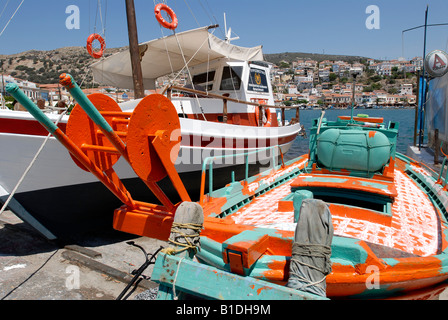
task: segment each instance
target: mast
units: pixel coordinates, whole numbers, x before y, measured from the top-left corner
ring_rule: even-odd
[[[426,80],[425,67],[425,63],[423,63],[423,76],[422,74],[423,80],[422,91],[420,94],[421,104],[420,108],[419,121],[419,149],[420,151],[423,141],[423,120],[424,122],[423,114],[425,110],[426,102]],[[428,5],[427,5],[425,13],[424,37],[423,59],[427,58],[426,57],[426,43],[428,20]],[[417,80],[420,81],[420,79]]]
[[[136,99],[145,97],[144,91],[143,80],[141,65],[139,50],[138,41],[138,37],[136,19],[135,11],[134,0],[126,0],[126,7],[128,27],[129,43],[131,61],[134,87],[134,94]]]

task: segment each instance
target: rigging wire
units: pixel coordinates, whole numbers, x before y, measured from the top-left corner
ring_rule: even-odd
[[[24,0],[21,1],[21,2],[9,20],[3,29],[0,33],[0,38],[10,23],[11,21],[14,17],[24,2]]]
[[[5,5],[1,13],[0,14],[0,18],[1,18],[7,7],[10,1],[11,0],[8,0]]]
[[[194,19],[200,28],[200,24],[196,17],[191,9],[191,8],[188,4],[186,0],[184,0],[185,3]]]
[[[108,0],[105,0],[104,16],[103,18],[103,13],[102,0],[97,1],[95,17],[94,18],[93,33],[100,34],[106,42],[106,32],[107,18]],[[91,30],[91,27],[90,22],[91,24],[90,6],[89,7],[89,30]],[[97,30],[99,29],[99,23],[100,25],[101,30]]]
[[[205,43],[205,41],[193,56],[187,63],[185,56],[185,55],[179,40],[176,32],[173,30],[174,35],[184,63],[184,66],[175,77],[174,79],[170,80],[171,83],[175,83],[174,82],[180,75],[184,70],[186,70],[193,89],[195,89],[192,76],[190,70],[188,66],[188,64],[194,57],[199,51]],[[172,73],[174,73],[174,69],[172,65],[166,41],[166,37],[164,37],[162,26],[160,26],[161,30],[162,36],[165,40],[164,39],[165,45],[165,47],[169,61]],[[197,94],[194,95],[201,111],[202,117],[203,115],[204,120],[207,120],[204,111]],[[184,0],[185,4],[186,4],[197,23],[199,24],[198,20],[196,18],[191,10],[191,9],[186,0]],[[156,5],[156,1],[154,0],[154,5]],[[164,4],[167,1],[163,1]]]

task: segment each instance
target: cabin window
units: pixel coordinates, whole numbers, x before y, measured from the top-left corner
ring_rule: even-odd
[[[196,90],[207,91],[211,91],[213,88],[213,84],[215,76],[216,71],[209,71],[204,73],[196,75],[193,76],[193,81],[194,87]]]
[[[267,79],[266,71],[261,69],[255,68],[250,68],[250,73],[248,85],[248,91],[253,91],[257,92],[268,93],[269,91]]]
[[[223,68],[223,73],[220,88],[220,90],[239,90],[241,86],[241,76],[243,68],[241,67],[231,67],[227,66]]]

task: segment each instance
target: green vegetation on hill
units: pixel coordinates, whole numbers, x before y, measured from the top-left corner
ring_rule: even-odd
[[[278,65],[281,61],[285,61],[289,63],[302,59],[310,59],[319,62],[326,60],[335,61],[343,61],[351,63],[358,61],[358,62],[362,62],[367,60],[369,58],[357,56],[338,55],[324,54],[309,53],[293,52],[284,52],[286,53],[264,54],[264,56],[266,61],[273,63]]]

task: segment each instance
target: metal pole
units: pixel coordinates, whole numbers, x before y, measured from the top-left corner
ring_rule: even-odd
[[[423,78],[421,95],[420,98],[422,102],[420,110],[419,119],[419,150],[421,150],[421,148],[423,141],[423,114],[425,109],[426,101],[426,82],[425,65],[423,62],[423,72],[422,76]],[[426,43],[427,31],[428,9],[428,5],[425,12],[425,17],[424,38],[424,42],[423,59],[425,59],[426,55]]]
[[[5,91],[4,79],[3,68],[2,70],[2,93],[1,91],[2,95],[2,108],[4,109],[6,108]]]
[[[138,42],[138,37],[135,11],[134,0],[126,0],[126,7],[128,28],[129,42],[130,53],[134,86],[134,94],[136,99],[145,97],[144,91],[143,80],[141,65],[139,49]]]
[[[417,146],[417,132],[419,115],[420,95],[420,71],[418,71],[417,74],[417,103],[415,107],[414,106],[415,111],[414,116],[414,128],[413,145],[416,146]]]
[[[353,116],[354,111],[355,97],[355,93],[356,81],[357,73],[353,73],[353,79],[354,77],[353,83],[352,98],[351,115],[351,120],[349,121],[353,122],[354,121]]]

